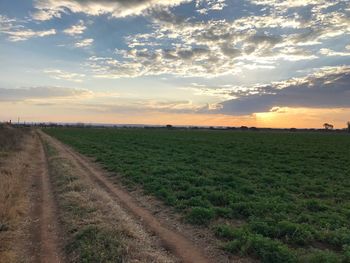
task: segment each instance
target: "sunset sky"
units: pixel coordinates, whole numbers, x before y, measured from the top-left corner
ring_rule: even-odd
[[[119,124],[153,124],[281,127],[311,127],[320,128],[326,122],[334,124],[336,128],[343,128],[350,119],[350,0],[134,0],[0,0],[0,121],[20,119],[24,121],[108,123]]]

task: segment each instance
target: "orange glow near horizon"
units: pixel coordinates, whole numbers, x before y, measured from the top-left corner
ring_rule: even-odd
[[[61,122],[74,123],[78,122],[91,123],[133,124],[165,125],[167,124],[192,126],[232,126],[237,127],[242,126],[272,128],[321,128],[324,122],[332,123],[337,128],[344,128],[350,116],[350,108],[340,109],[320,109],[298,108],[278,108],[270,112],[262,113],[256,113],[248,116],[235,116],[219,114],[198,114],[194,113],[190,114],[181,113],[149,112],[141,112],[143,111],[124,113],[98,112],[89,113],[81,109],[69,109],[57,106],[45,107],[19,103],[4,103],[0,105],[0,119],[4,121],[12,120],[16,121],[19,116],[21,122]]]

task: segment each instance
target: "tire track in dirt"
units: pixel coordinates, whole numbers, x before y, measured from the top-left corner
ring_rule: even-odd
[[[166,248],[185,263],[207,263],[211,262],[202,250],[199,248],[192,242],[179,233],[172,230],[160,221],[146,209],[139,206],[132,196],[124,190],[115,185],[91,164],[77,153],[72,150],[67,146],[55,139],[40,131],[39,130],[40,135],[48,141],[65,156],[69,159],[97,184],[104,189],[125,208],[138,219],[152,232],[160,238],[165,248]]]
[[[57,211],[52,191],[51,190],[47,159],[43,144],[37,133],[36,132],[34,138],[36,145],[36,150],[32,156],[33,168],[32,172],[34,190],[33,194],[32,223],[32,244],[33,262],[50,263],[59,263],[64,262],[64,258],[60,248],[59,229],[57,219]]]

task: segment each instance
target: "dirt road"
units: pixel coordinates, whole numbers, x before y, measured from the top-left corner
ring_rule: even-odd
[[[17,130],[10,127],[5,132],[13,132],[8,135],[14,136],[12,144],[17,143],[18,145],[8,150],[6,157],[1,157],[0,170],[0,262],[4,263],[23,262],[31,262],[54,263],[65,262],[60,246],[62,243],[59,236],[59,225],[57,221],[57,212],[55,202],[52,193],[46,156],[42,143],[37,133],[32,130]]]
[[[31,154],[31,165],[28,171],[33,180],[32,183],[33,187],[32,192],[32,211],[31,209],[32,246],[31,250],[33,254],[33,262],[54,263],[64,262],[64,258],[60,248],[59,232],[59,228],[57,220],[57,211],[51,188],[48,170],[47,158],[41,141],[37,134],[34,135],[35,150]]]
[[[140,206],[134,198],[124,190],[120,188],[109,180],[102,171],[97,168],[85,158],[57,140],[40,131],[39,132],[41,137],[55,148],[62,155],[71,160],[71,162],[88,176],[91,180],[95,182],[96,186],[107,192],[117,203],[123,207],[133,215],[133,217],[140,221],[147,231],[150,231],[161,239],[163,246],[183,262],[188,263],[202,263],[211,262],[202,250],[189,240],[179,233],[174,231],[167,227],[167,225],[160,221],[150,212],[146,209]]]
[[[192,240],[175,229],[161,218],[157,217],[128,192],[111,181],[107,172],[102,169],[85,157],[77,153],[67,146],[39,130],[34,130],[27,133],[27,139],[22,142],[24,148],[7,160],[7,164],[3,163],[0,170],[6,180],[12,195],[20,195],[21,199],[13,196],[13,203],[8,204],[9,211],[16,214],[15,220],[10,221],[10,230],[0,232],[0,238],[3,242],[0,246],[0,262],[35,262],[48,263],[73,262],[113,262],[116,260],[121,262],[160,263],[198,263],[217,262],[213,255],[209,255]],[[101,245],[101,254],[95,253],[94,247]],[[109,256],[113,254],[112,261]],[[6,196],[0,197],[5,200]],[[16,202],[17,206],[12,205]]]

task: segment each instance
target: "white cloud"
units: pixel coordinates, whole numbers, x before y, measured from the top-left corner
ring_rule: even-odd
[[[324,48],[319,50],[322,55],[329,56],[350,56],[350,52],[338,52],[330,49]]]
[[[210,11],[213,10],[218,11],[223,9],[228,5],[224,2],[226,2],[226,0],[196,0],[196,4],[197,12],[201,14],[206,14]]]
[[[83,13],[96,16],[96,15],[109,14],[114,17],[124,17],[132,15],[142,15],[146,10],[154,8],[165,8],[175,6],[185,2],[189,2],[189,0],[118,0],[87,0],[83,1],[77,0],[36,0],[34,5],[37,10],[33,15],[33,18],[37,20],[48,20],[54,17],[61,17],[61,14],[67,12],[67,10],[74,13]]]
[[[59,80],[63,80],[75,82],[82,82],[84,77],[85,77],[85,74],[74,73],[60,70],[58,69],[48,69],[43,72],[48,74],[53,78]]]
[[[323,43],[326,40],[350,34],[350,19],[344,10],[347,1],[339,0],[337,3],[325,0],[280,0],[276,1],[268,0],[253,0],[247,1],[252,4],[261,6],[261,10],[265,10],[264,15],[246,15],[234,20],[216,20],[200,21],[190,18],[184,19],[169,12],[168,8],[182,4],[191,0],[129,0],[104,0],[100,1],[92,0],[37,0],[34,5],[38,10],[37,16],[43,15],[42,20],[46,20],[54,17],[60,17],[62,13],[84,13],[90,15],[108,14],[114,17],[121,17],[144,14],[152,16],[153,33],[131,35],[125,38],[128,45],[127,49],[118,51],[118,54],[105,58],[95,59],[98,54],[87,61],[94,73],[95,77],[106,78],[135,77],[149,75],[171,74],[184,76],[211,77],[238,73],[245,69],[254,70],[259,68],[270,69],[285,61],[296,61],[317,59],[325,50],[320,52],[309,47]],[[205,13],[214,10],[223,10],[230,2],[223,0],[194,0],[198,12]],[[65,30],[66,34],[75,35],[82,34],[85,29],[84,24],[79,24]],[[94,39],[81,39],[73,45],[78,48],[92,46]]]
[[[51,35],[55,35],[57,30],[53,29],[41,31],[34,31],[30,29],[22,29],[24,30],[8,31],[4,31],[2,32],[8,35],[8,39],[13,42],[22,41],[28,40],[28,39],[32,38],[49,36]]]
[[[87,28],[84,23],[84,21],[80,20],[78,24],[71,26],[73,27],[68,28],[63,31],[64,33],[69,35],[72,36],[80,35],[84,33],[84,32]]]
[[[74,46],[78,48],[82,48],[91,46],[93,44],[94,40],[95,39],[83,39],[83,40],[76,42]]]
[[[89,60],[88,63],[95,73],[95,77],[115,78],[148,75],[170,74],[186,76],[207,77],[239,73],[244,69],[253,70],[260,68],[271,69],[284,61],[296,61],[317,59],[319,54],[316,49],[311,49],[310,46],[321,44],[326,40],[350,34],[349,18],[344,12],[343,5],[330,4],[327,0],[285,1],[256,0],[252,3],[270,6],[271,10],[261,16],[249,15],[231,21],[223,20],[196,21],[189,19],[181,19],[168,12],[153,13],[153,32],[127,36],[126,39],[129,49],[119,50],[117,56],[99,60]],[[197,8],[204,4],[208,6],[220,3],[224,5],[225,1],[207,1],[197,0]],[[301,11],[297,8],[307,8]]]
[[[39,30],[35,31],[31,29],[29,29],[18,23],[20,22],[15,19],[11,19],[5,16],[1,15],[0,16],[0,34],[8,35],[7,36],[8,40],[13,42],[24,41],[32,38],[43,37],[53,35],[57,34],[55,29],[42,30]]]

